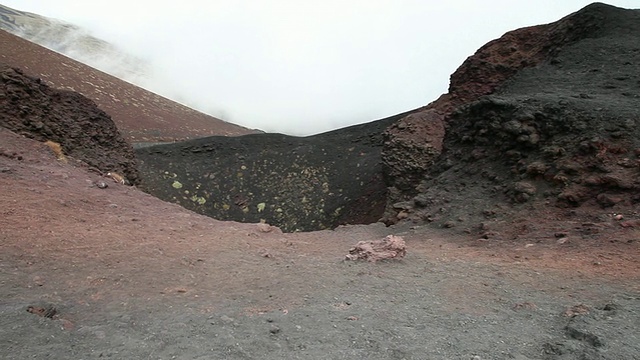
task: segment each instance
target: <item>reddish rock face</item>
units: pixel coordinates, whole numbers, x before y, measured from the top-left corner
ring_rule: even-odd
[[[415,183],[419,182],[438,156],[442,148],[442,142],[444,135],[444,126],[443,115],[434,108],[430,108],[407,116],[394,124],[385,133],[385,145],[384,159],[386,166],[385,178],[394,184],[396,188],[403,190],[410,190]]]
[[[451,75],[449,92],[427,106],[419,112],[406,117],[390,127],[385,133],[385,142],[382,156],[388,183],[391,187],[389,204],[408,199],[420,192],[415,188],[428,176],[430,166],[442,151],[443,137],[454,112],[460,108],[494,92],[523,69],[532,68],[544,63],[553,63],[560,50],[584,39],[598,37],[606,33],[621,35],[625,33],[624,27],[616,20],[621,12],[633,12],[602,4],[595,3],[554,23],[523,28],[509,32],[500,38],[487,43],[471,56]]]
[[[508,79],[523,69],[529,67],[534,67],[545,61],[550,61],[560,49],[580,40],[593,36],[605,25],[608,6],[595,4],[589,6],[554,23],[523,28],[508,32],[500,38],[492,41],[483,46],[472,56],[466,59],[464,63],[451,76],[449,91],[450,99],[449,104],[439,103],[434,105],[440,109],[445,111],[477,99],[481,96],[491,94]]]

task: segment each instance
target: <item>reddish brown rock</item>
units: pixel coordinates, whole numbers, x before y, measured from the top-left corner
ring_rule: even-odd
[[[590,311],[590,307],[584,304],[578,304],[568,308],[564,311],[562,315],[565,317],[569,317],[572,318],[574,317],[588,314]]]
[[[392,125],[384,134],[383,160],[385,164],[385,176],[388,182],[393,183],[398,189],[409,190],[423,177],[442,150],[442,141],[445,133],[443,115],[435,109],[430,109],[411,114]]]
[[[630,221],[626,221],[620,222],[620,226],[624,228],[636,228],[640,227],[640,220],[628,220]]]

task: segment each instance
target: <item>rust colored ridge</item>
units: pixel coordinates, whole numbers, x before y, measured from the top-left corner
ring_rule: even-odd
[[[236,136],[259,132],[215,118],[200,112],[88,66],[41,46],[1,30],[0,31],[0,62],[22,69],[29,75],[39,77],[50,86],[77,92],[95,101],[97,105],[111,116],[121,132],[131,142],[148,142],[173,141],[217,135],[228,136]]]
[[[604,4],[594,3],[553,23],[522,28],[505,33],[502,37],[489,42],[477,50],[475,54],[467,58],[463,63],[450,77],[449,98],[442,98],[430,105],[446,113],[450,112],[454,107],[477,99],[481,96],[491,94],[505,81],[524,68],[533,67],[555,56],[560,49],[582,39],[591,37],[606,24],[606,12],[610,11],[612,7]]]

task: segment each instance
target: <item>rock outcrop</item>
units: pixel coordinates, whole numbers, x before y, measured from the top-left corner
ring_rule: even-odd
[[[4,127],[24,136],[41,141],[51,141],[60,145],[63,154],[82,161],[104,173],[115,172],[123,175],[131,184],[140,182],[134,153],[130,144],[123,138],[110,116],[96,106],[94,102],[75,92],[50,88],[39,79],[27,76],[20,70],[0,64],[0,126]]]
[[[624,180],[622,187],[601,179],[604,174],[627,179],[636,169],[634,152],[638,145],[635,130],[640,106],[638,82],[640,12],[595,3],[554,23],[518,29],[488,43],[465,61],[451,77],[449,92],[416,113],[397,122],[386,131],[383,157],[390,196],[385,219],[391,223],[397,221],[397,215],[418,208],[443,208],[457,196],[460,200],[477,198],[478,206],[490,202],[505,191],[507,199],[523,203],[536,196],[552,196],[562,202],[576,205],[606,191],[594,184],[599,182],[609,188],[633,190],[635,186]],[[447,218],[431,211],[419,211],[425,219]],[[600,203],[609,204],[617,200],[602,194]],[[472,184],[480,192],[469,191]],[[479,178],[488,180],[481,186]]]

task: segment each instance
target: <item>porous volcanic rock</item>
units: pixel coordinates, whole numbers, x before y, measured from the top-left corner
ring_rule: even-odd
[[[638,172],[634,150],[639,146],[637,129],[640,89],[638,79],[640,59],[640,12],[594,3],[554,23],[518,29],[488,43],[465,61],[451,77],[449,92],[420,111],[397,122],[386,131],[383,158],[390,196],[385,217],[388,223],[397,221],[397,215],[415,211],[424,220],[460,218],[486,210],[490,214],[490,204],[505,202],[527,203],[534,198],[575,206],[600,195],[600,203],[604,206],[620,203],[630,204],[637,195],[637,185],[632,179]],[[455,199],[460,200],[458,212],[450,210]],[[622,191],[624,201],[617,201]]]
[[[389,235],[382,240],[364,241],[359,241],[356,246],[350,249],[348,254],[345,256],[345,260],[366,260],[370,262],[376,262],[381,260],[394,259],[402,259],[406,254],[406,245],[404,239],[400,236]]]
[[[63,153],[105,172],[115,172],[124,176],[133,184],[138,183],[139,179],[134,152],[130,144],[123,138],[110,116],[96,106],[94,102],[75,92],[50,88],[39,79],[25,75],[21,70],[0,64],[0,125],[17,133],[39,141],[52,141],[61,145]]]
[[[443,226],[453,219],[462,221],[475,218],[492,217],[500,213],[511,216],[520,211],[530,212],[547,206],[574,207],[589,205],[615,214],[631,209],[640,201],[640,128],[640,11],[622,9],[595,3],[551,26],[556,28],[565,23],[581,24],[572,28],[580,34],[570,33],[565,36],[569,41],[536,66],[523,69],[505,81],[489,95],[467,103],[449,114],[446,119],[446,133],[441,154],[415,189],[418,194],[412,200],[394,203],[396,212],[402,211]]]
[[[381,162],[382,132],[392,123],[407,114],[401,114],[390,118],[307,137],[295,137],[278,134],[259,134],[236,137],[212,137],[165,145],[136,149],[143,181],[140,188],[162,199],[180,204],[185,207],[217,219],[250,222],[265,221],[287,232],[333,228],[342,224],[359,224],[376,222],[380,219],[386,204],[387,187],[383,179]]]
[[[385,140],[383,155],[387,180],[392,188],[391,192],[390,204],[410,198],[419,192],[416,188],[429,172],[430,165],[440,153],[445,124],[451,120],[451,113],[460,106],[474,101],[483,96],[494,93],[503,83],[525,68],[530,68],[553,61],[562,49],[584,39],[601,38],[611,31],[619,33],[630,32],[631,28],[625,29],[622,24],[634,23],[633,17],[638,13],[631,10],[626,10],[599,3],[594,3],[553,23],[523,28],[508,32],[500,38],[487,43],[471,56],[451,75],[449,92],[422,109],[422,114],[413,114],[393,125],[385,132]]]

